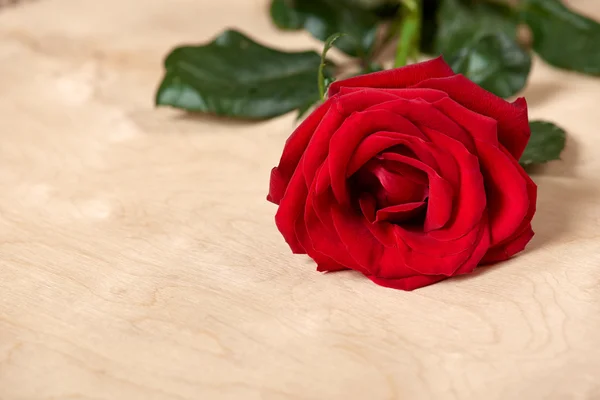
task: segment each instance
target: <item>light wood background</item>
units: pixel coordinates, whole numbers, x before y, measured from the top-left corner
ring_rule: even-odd
[[[568,128],[569,140],[563,161],[546,166],[535,178],[539,185],[539,209],[534,225],[537,235],[524,254],[499,266],[480,270],[472,277],[454,279],[410,293],[380,288],[356,272],[320,275],[309,258],[292,255],[273,224],[274,206],[265,201],[269,175],[293,126],[293,114],[263,123],[240,123],[152,108],[152,97],[162,72],[161,59],[175,43],[206,41],[227,26],[239,27],[265,43],[288,49],[321,48],[309,35],[279,33],[268,23],[267,0],[39,0],[0,11],[0,400],[115,400],[446,399],[500,400],[509,399],[600,399],[600,79],[553,70],[537,60],[527,95],[532,117],[550,119]],[[571,0],[571,4],[600,19],[600,3],[595,0]]]

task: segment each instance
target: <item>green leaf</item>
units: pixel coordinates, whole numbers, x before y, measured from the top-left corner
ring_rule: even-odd
[[[343,32],[349,35],[336,42],[335,47],[352,56],[357,56],[365,59],[369,57],[375,43],[378,24],[378,20],[374,13],[346,1],[334,0],[271,0],[271,15],[276,25],[282,29],[296,29],[300,25],[318,39],[324,41],[337,32]]]
[[[522,17],[532,30],[533,36],[533,48],[547,62],[557,67],[595,75],[600,74],[600,24],[589,18],[578,14],[566,7],[559,0],[525,0],[522,7]]]
[[[471,42],[460,50],[456,56],[449,62],[456,73],[461,73],[485,89],[501,97],[507,98],[519,92],[526,84],[531,68],[531,57],[529,53],[521,48],[517,43],[503,32],[499,32],[481,37],[476,41]]]
[[[344,0],[348,3],[367,9],[372,9],[382,7],[386,7],[391,5],[389,0]]]
[[[303,28],[305,20],[305,16],[293,7],[294,0],[273,0],[270,7],[270,12],[272,20],[279,29],[286,30],[298,30]]]
[[[325,92],[327,88],[326,81],[325,71],[326,61],[327,63],[326,56],[327,52],[330,50],[336,40],[337,40],[345,35],[344,33],[333,33],[326,41],[321,55],[321,59],[318,71],[318,84],[320,99],[323,100],[325,96]],[[329,84],[332,82],[330,80]]]
[[[401,23],[400,32],[400,36],[398,41],[394,64],[395,69],[406,65],[409,58],[417,52],[420,44],[421,22],[422,22],[421,13],[421,4],[413,0],[403,0],[404,11]]]
[[[561,153],[565,146],[566,134],[564,130],[550,122],[542,121],[530,121],[531,135],[530,140],[520,160],[520,164],[524,166],[546,163],[546,162],[559,159]]]
[[[314,51],[289,53],[271,49],[255,42],[237,31],[228,30],[213,41],[203,46],[183,46],[174,49],[165,60],[166,74],[156,94],[156,104],[160,106],[170,106],[190,111],[196,111],[231,117],[259,119],[275,117],[319,100],[319,93],[315,81],[320,63],[320,56]]]
[[[516,36],[517,32],[518,17],[508,5],[492,3],[477,3],[469,5],[460,0],[443,0],[438,14],[439,24],[435,46],[437,52],[443,55],[450,63],[456,73],[462,73],[479,85],[501,97],[509,97],[515,94],[524,87],[531,69],[531,55],[518,45]]]
[[[512,39],[516,39],[518,18],[510,7],[501,4],[489,3],[477,3],[469,5],[460,0],[442,0],[438,13],[438,27],[434,50],[438,53],[450,57],[454,55],[468,43],[479,40],[483,36],[502,32]]]

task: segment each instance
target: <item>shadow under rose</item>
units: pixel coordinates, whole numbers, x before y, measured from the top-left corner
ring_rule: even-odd
[[[581,225],[586,223],[586,210],[591,206],[600,202],[600,191],[588,180],[566,180],[559,178],[546,177],[537,179],[538,187],[538,194],[537,211],[533,221],[533,228],[535,235],[525,251],[532,251],[558,240],[567,235],[581,230]]]
[[[561,160],[557,160],[544,165],[527,168],[528,173],[536,183],[538,187],[537,210],[532,223],[533,229],[536,234],[526,250],[533,250],[560,237],[571,230],[571,225],[574,219],[574,214],[580,214],[585,204],[589,204],[598,193],[595,187],[582,179],[577,179],[578,145],[574,138],[569,135],[565,149],[561,156]]]

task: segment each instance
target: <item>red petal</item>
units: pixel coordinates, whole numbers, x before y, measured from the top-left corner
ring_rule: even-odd
[[[294,253],[301,254],[307,253],[305,249],[301,244],[296,235],[296,222],[303,219],[304,207],[308,192],[304,178],[301,173],[295,173],[292,178],[283,198],[282,198],[275,217],[275,221],[278,228],[286,241]]]
[[[313,248],[316,252],[326,255],[340,265],[357,270],[361,270],[354,260],[351,258],[336,232],[329,209],[333,197],[330,190],[323,195],[317,195],[315,191],[316,183],[316,179],[310,188],[306,202],[304,212],[304,223]],[[320,166],[318,173],[324,168]],[[307,252],[312,258],[312,253]]]
[[[382,104],[376,105],[364,111],[379,110],[388,110],[403,116],[419,127],[419,129],[425,133],[424,128],[429,128],[442,132],[448,136],[459,141],[471,152],[476,155],[473,137],[469,134],[459,125],[453,120],[435,107],[434,105],[418,99],[411,100],[401,99],[397,99]]]
[[[432,60],[407,66],[359,76],[335,82],[329,87],[329,96],[335,95],[343,87],[389,88],[403,88],[412,86],[424,80],[431,78],[449,77],[455,74],[445,62],[441,56]]]
[[[426,202],[415,202],[413,203],[406,203],[393,206],[387,207],[377,210],[376,214],[376,218],[375,222],[389,221],[395,223],[396,223],[412,218],[417,215],[426,207]]]
[[[465,130],[476,140],[481,140],[498,146],[497,127],[497,121],[468,109],[450,98],[447,97],[436,102],[433,105],[442,112],[454,121]]]
[[[431,88],[444,91],[453,99],[469,109],[494,119],[498,122],[498,139],[516,160],[520,158],[526,146],[530,136],[530,130],[525,100],[519,100],[513,104],[485,90],[460,74],[450,77],[429,79],[416,85],[421,88]]]
[[[381,152],[392,147],[401,145],[405,147],[415,154],[416,158],[435,169],[438,170],[438,166],[436,156],[439,152],[432,148],[431,143],[427,142],[420,138],[394,132],[387,132],[378,132],[365,138],[356,149],[348,165],[347,174],[348,177],[352,175],[367,162]]]
[[[363,193],[359,199],[359,206],[364,217],[369,222],[366,226],[374,237],[382,244],[385,246],[390,247],[396,246],[396,239],[393,230],[393,226],[389,224],[374,224],[376,218],[376,202],[374,198],[367,193]]]
[[[454,212],[448,224],[442,229],[430,232],[432,238],[440,240],[454,240],[468,233],[479,224],[486,207],[486,191],[483,177],[480,170],[479,160],[465,148],[462,143],[442,133],[427,128],[426,133],[431,137],[433,142],[440,148],[444,148],[455,160],[459,171],[458,181],[454,181],[450,175],[446,179],[455,189],[455,195]],[[443,172],[444,167],[440,166]]]
[[[420,99],[430,103],[433,103],[444,98],[449,98],[448,94],[442,91],[428,88],[413,88],[391,89],[385,89],[377,88],[379,89],[359,87],[342,87],[338,93],[339,96],[360,91],[364,92],[364,96],[369,96],[373,93],[384,93],[395,96],[398,98],[409,100]]]
[[[522,251],[534,236],[534,233],[530,225],[518,236],[511,241],[503,245],[494,247],[486,253],[482,263],[493,263],[507,260],[514,255]]]
[[[278,167],[274,168],[271,174],[270,188],[268,197],[269,201],[279,204],[296,169],[316,129],[334,101],[330,98],[309,115],[292,134],[286,141]]]
[[[409,135],[421,136],[421,133],[416,127],[403,117],[388,111],[381,111],[375,110],[355,113],[345,120],[341,126],[331,138],[329,154],[327,160],[329,167],[332,188],[337,200],[340,204],[348,204],[347,179],[347,172],[349,163],[359,143],[366,137],[379,131],[400,131]]]
[[[317,269],[317,271],[322,272],[336,272],[346,270],[350,269],[333,261],[320,261],[322,262],[318,262]]]
[[[440,176],[430,167],[418,160],[408,157],[389,152],[382,153],[382,158],[386,160],[392,160],[396,162],[406,164],[423,171],[427,174],[429,181],[429,199],[427,213],[425,221],[424,230],[426,232],[440,228],[445,225],[451,215],[454,195],[453,190],[449,183]]]
[[[391,205],[399,204],[416,201],[424,201],[428,194],[428,181],[427,174],[423,171],[407,164],[379,159],[372,159],[362,168],[355,175],[353,180],[359,189],[372,193],[377,199],[379,207],[385,207]]]
[[[480,156],[480,163],[486,186],[487,199],[491,230],[492,246],[499,244],[517,232],[529,210],[530,200],[526,181],[519,171],[522,168],[515,163],[510,154],[505,154],[498,148],[478,140],[477,145]]]
[[[412,276],[401,278],[393,279],[379,278],[371,275],[366,276],[377,285],[389,288],[407,291],[411,291],[417,289],[434,284],[448,278],[447,276],[439,275],[428,275],[430,276],[420,275]]]

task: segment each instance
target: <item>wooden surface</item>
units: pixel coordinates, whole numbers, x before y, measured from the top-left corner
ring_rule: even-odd
[[[536,60],[533,77],[526,93],[533,118],[548,118],[566,127],[570,135],[564,161],[547,166],[535,179],[539,185],[539,210],[534,222],[537,235],[524,254],[497,267],[482,269],[472,277],[454,279],[410,293],[384,289],[354,272],[320,275],[309,258],[292,255],[272,222],[276,206],[265,202],[270,168],[275,165],[294,120],[293,114],[264,123],[240,123],[153,109],[152,96],[162,72],[161,59],[175,43],[206,41],[227,26],[239,27],[264,42],[289,49],[320,48],[320,44],[304,34],[280,34],[268,23],[265,0],[39,0],[0,11],[0,400],[50,399],[65,400],[378,399],[600,399],[600,80],[553,70]],[[600,19],[600,4],[595,0],[570,2]]]

